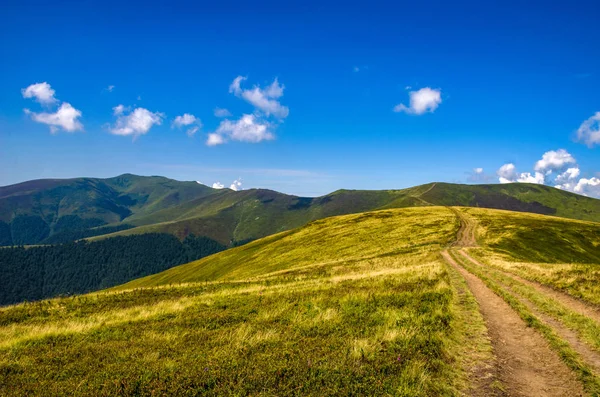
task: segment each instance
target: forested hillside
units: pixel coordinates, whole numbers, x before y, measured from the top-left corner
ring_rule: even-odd
[[[66,294],[78,294],[114,286],[142,276],[153,274],[187,262],[201,258],[223,250],[226,247],[209,238],[190,235],[182,242],[172,235],[155,233],[112,238],[90,243],[84,241],[67,243],[53,246],[0,248],[0,306],[25,300],[29,301]]]

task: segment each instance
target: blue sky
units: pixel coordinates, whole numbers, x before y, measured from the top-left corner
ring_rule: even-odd
[[[3,1],[0,28],[0,186],[38,178],[86,176],[108,177],[127,172],[228,185],[241,178],[241,188],[263,187],[300,195],[321,195],[337,189],[394,189],[435,181],[462,182],[536,181],[600,197],[600,137],[597,132],[600,115],[600,28],[597,23],[598,2],[425,2],[367,2],[361,5],[314,2],[210,3],[56,2]],[[227,109],[231,116],[215,117],[215,108]]]

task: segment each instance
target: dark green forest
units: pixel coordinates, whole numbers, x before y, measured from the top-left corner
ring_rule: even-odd
[[[124,283],[133,279],[160,272],[169,268],[207,256],[225,249],[226,247],[209,238],[190,235],[182,242],[171,234],[154,233],[116,237],[94,242],[72,242],[56,245],[26,248],[22,247],[0,248],[0,305],[36,300],[61,295],[79,294],[106,288]]]

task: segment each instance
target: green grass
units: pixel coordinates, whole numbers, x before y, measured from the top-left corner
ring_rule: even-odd
[[[461,358],[466,356],[458,303],[452,283],[437,252],[453,238],[457,228],[453,213],[445,208],[384,211],[321,220],[299,230],[277,235],[215,256],[199,279],[181,272],[183,285],[171,286],[163,282],[161,287],[102,293],[17,305],[0,310],[0,394],[148,395],[157,394],[182,395],[457,395],[466,382]],[[219,281],[201,281],[209,277]]]
[[[426,206],[418,208],[392,209],[316,220],[301,228],[287,231],[99,293],[16,305],[0,309],[0,395],[343,395],[454,396],[466,393],[473,369],[492,359],[492,350],[476,303],[459,274],[444,263],[438,252],[452,244],[460,225],[455,213],[449,208]],[[594,254],[593,223],[566,221],[551,217],[472,208],[460,210],[483,224],[478,238],[485,252],[508,261],[527,254],[527,249],[510,250],[511,240],[544,228],[554,230],[544,244],[567,247],[572,241],[562,238],[570,233],[591,233],[588,239],[569,249],[580,250],[584,259]],[[472,268],[489,286],[503,296],[528,324],[539,330],[584,383],[589,391],[598,391],[598,381],[573,350],[492,277]]]
[[[545,284],[596,305],[600,305],[600,223],[577,221],[529,214],[471,209],[462,210],[478,222],[478,238],[481,248],[471,249],[470,253],[483,262],[527,279]]]
[[[518,314],[527,325],[539,331],[568,367],[573,370],[579,379],[583,384],[585,390],[592,395],[600,395],[600,378],[594,372],[590,366],[582,360],[579,354],[549,326],[532,313],[530,309],[515,296],[500,284],[493,277],[489,277],[486,271],[474,265],[459,255],[452,252],[452,257],[471,273],[478,277],[493,291],[507,302]]]

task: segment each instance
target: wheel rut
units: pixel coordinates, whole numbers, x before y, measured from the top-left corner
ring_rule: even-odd
[[[493,374],[501,385],[501,390],[471,390],[472,395],[541,396],[585,396],[583,385],[550,346],[546,339],[534,329],[527,326],[516,311],[501,297],[495,293],[478,277],[459,264],[447,250],[443,250],[442,255],[446,262],[461,274],[479,305],[479,308],[486,325],[495,356],[496,362]],[[454,251],[477,246],[475,235],[476,223],[458,209],[448,208],[455,213],[461,224],[455,241],[451,246]],[[471,381],[476,388],[478,384],[476,379]],[[479,384],[489,389],[489,384]]]
[[[505,396],[584,396],[583,388],[574,375],[551,349],[545,339],[533,329],[528,327],[506,302],[492,291],[477,277],[467,271],[454,260],[447,251],[441,253],[447,262],[461,274],[479,304],[497,360],[497,376],[503,387]]]

